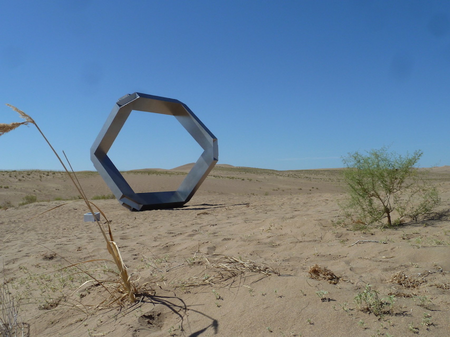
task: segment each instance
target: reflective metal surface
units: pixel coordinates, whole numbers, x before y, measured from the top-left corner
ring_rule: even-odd
[[[123,97],[118,100],[91,148],[91,159],[95,167],[120,203],[131,210],[137,211],[162,208],[180,207],[190,200],[214,166],[218,160],[218,144],[217,139],[184,103],[173,99],[139,93],[135,93]],[[174,116],[203,149],[204,151],[176,191],[135,193],[107,155],[108,152],[130,114],[134,110],[149,112]],[[142,155],[141,150],[135,155]]]

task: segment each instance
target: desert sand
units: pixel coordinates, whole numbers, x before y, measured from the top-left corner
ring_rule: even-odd
[[[182,208],[136,212],[131,212],[106,196],[112,192],[95,172],[78,172],[77,176],[87,195],[106,215],[111,222],[112,232],[138,291],[138,301],[131,305],[120,292],[116,271],[97,225],[83,220],[87,208],[64,173],[36,171],[0,171],[0,262],[2,266],[0,277],[20,306],[20,320],[28,336],[321,336],[450,336],[450,232],[448,211],[450,203],[450,171],[448,167],[432,168],[430,178],[440,189],[442,202],[438,213],[428,219],[387,229],[356,230],[340,226],[341,214],[338,203],[346,197],[340,170],[275,171],[218,165],[211,173],[189,203]],[[189,166],[171,170],[142,170],[123,174],[137,193],[176,189]],[[365,290],[378,293],[380,303],[384,303],[378,316],[357,304]]]

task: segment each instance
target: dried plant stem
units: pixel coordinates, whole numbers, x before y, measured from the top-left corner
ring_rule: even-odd
[[[6,104],[21,115],[27,122],[19,123],[20,125],[25,124],[32,123],[37,129],[49,146],[57,158],[71,180],[73,184],[84,201],[91,214],[95,214],[92,205],[98,210],[99,210],[106,220],[108,228],[108,235],[98,219],[94,217],[97,224],[106,242],[108,252],[112,255],[113,259],[119,270],[123,285],[128,295],[130,302],[134,303],[136,300],[135,296],[136,290],[130,279],[127,269],[124,263],[117,245],[114,241],[109,223],[109,221],[100,209],[88,200],[76,176],[74,171],[70,172],[58,154],[42,131],[34,120],[24,112],[11,105]],[[68,162],[71,168],[72,168],[69,161]],[[6,131],[7,132],[14,128]]]

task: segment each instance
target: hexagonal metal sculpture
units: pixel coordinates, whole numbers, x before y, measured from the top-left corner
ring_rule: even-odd
[[[140,93],[134,93],[125,96],[118,100],[91,148],[91,159],[95,167],[120,203],[131,210],[139,211],[152,209],[180,207],[189,201],[218,161],[218,144],[217,139],[184,103],[177,100]],[[107,155],[108,152],[130,114],[133,110],[149,112],[174,116],[204,150],[195,164],[176,191],[172,191],[141,193],[135,193]]]

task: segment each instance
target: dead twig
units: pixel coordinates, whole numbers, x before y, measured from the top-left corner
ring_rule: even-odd
[[[359,243],[366,243],[370,242],[375,243],[380,243],[384,244],[388,243],[386,241],[372,240],[357,240],[356,242],[349,246],[350,247],[351,247]]]

